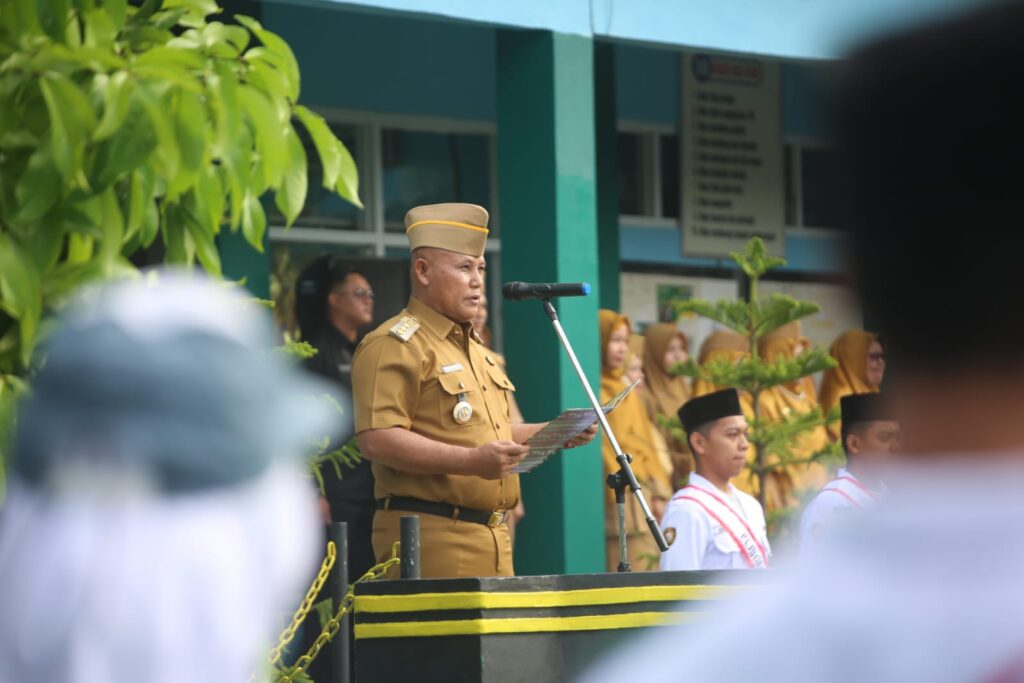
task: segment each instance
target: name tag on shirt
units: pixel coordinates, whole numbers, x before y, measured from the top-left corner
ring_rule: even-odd
[[[442,366],[441,369],[442,374],[448,374],[460,371],[464,369],[463,365],[460,363],[456,363]]]

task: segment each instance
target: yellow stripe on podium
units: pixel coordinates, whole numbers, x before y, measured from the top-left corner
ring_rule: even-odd
[[[750,587],[722,585],[678,585],[674,586],[644,586],[556,591],[426,593],[404,595],[364,595],[355,597],[355,612],[360,613],[383,613],[478,609],[552,608],[671,601],[718,600],[731,597]]]
[[[540,617],[411,622],[407,621],[400,622],[357,624],[355,628],[355,638],[362,639],[413,637],[469,636],[501,634],[560,632],[604,630],[638,628],[686,623],[699,617],[703,613],[688,611],[684,612],[642,612],[622,614],[561,617]]]

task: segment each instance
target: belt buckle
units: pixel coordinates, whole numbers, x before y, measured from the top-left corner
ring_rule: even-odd
[[[493,511],[490,515],[487,525],[488,526],[493,528],[498,526],[504,522],[507,512],[505,511]]]

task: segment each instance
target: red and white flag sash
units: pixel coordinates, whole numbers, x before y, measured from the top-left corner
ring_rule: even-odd
[[[719,495],[697,486],[688,485],[674,499],[690,500],[699,506],[717,523],[726,531],[740,550],[741,556],[749,568],[768,568],[767,554],[764,547],[743,517]]]

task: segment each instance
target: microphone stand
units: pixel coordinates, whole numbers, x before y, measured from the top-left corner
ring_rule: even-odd
[[[609,442],[613,449],[620,468],[618,472],[608,476],[606,484],[614,491],[618,516],[620,556],[618,572],[627,572],[631,571],[628,555],[625,522],[625,488],[629,487],[639,504],[646,520],[647,525],[659,548],[663,552],[667,551],[669,546],[642,493],[641,488],[630,465],[631,457],[623,452],[608,422],[605,414],[589,383],[559,320],[557,312],[549,297],[542,297],[543,306],[577,374]]]

